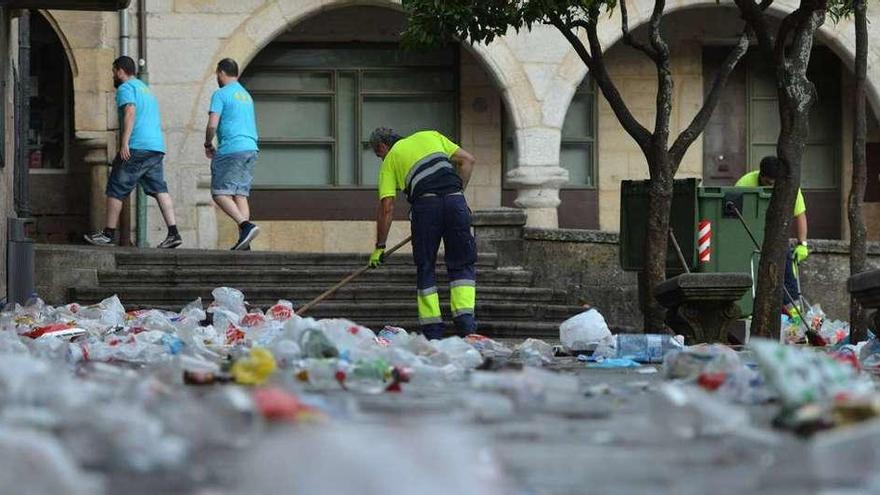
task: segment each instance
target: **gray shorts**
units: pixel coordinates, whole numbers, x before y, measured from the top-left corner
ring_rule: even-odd
[[[211,165],[212,178],[211,183],[211,193],[215,196],[249,196],[253,177],[253,172],[256,162],[258,153],[254,151],[243,151],[214,156]]]

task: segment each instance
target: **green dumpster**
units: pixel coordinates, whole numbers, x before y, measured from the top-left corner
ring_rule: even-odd
[[[621,192],[620,245],[619,254],[621,266],[625,271],[641,271],[644,266],[644,254],[643,247],[647,231],[648,181],[637,181],[627,180],[622,182]],[[697,257],[694,240],[696,236],[697,216],[698,211],[697,194],[699,179],[674,180],[672,212],[670,223],[673,232],[680,245],[689,270],[695,270]],[[679,258],[671,247],[667,253],[666,267],[670,274],[684,273]]]
[[[673,205],[670,220],[672,229],[680,246],[689,270],[699,272],[731,272],[750,273],[754,278],[760,259],[745,227],[732,209],[726,207],[730,203],[736,206],[759,243],[763,242],[764,222],[772,191],[766,188],[699,187],[699,179],[675,180]],[[621,211],[620,262],[624,271],[639,271],[644,267],[643,246],[647,225],[648,181],[623,181],[621,191]],[[667,271],[671,275],[683,272],[680,260],[669,242],[667,253]],[[744,315],[750,315],[753,307],[753,294],[750,290],[739,303]]]
[[[760,258],[755,246],[742,222],[733,210],[726,206],[731,202],[741,213],[743,218],[759,244],[763,243],[765,218],[772,190],[763,188],[703,187],[698,189],[698,204],[699,212],[698,229],[696,241],[698,253],[697,272],[740,272],[751,273],[754,280]],[[707,221],[711,231],[707,259],[700,259],[699,243],[700,239],[699,224]],[[753,294],[750,290],[738,303],[744,315],[751,315],[753,307]]]

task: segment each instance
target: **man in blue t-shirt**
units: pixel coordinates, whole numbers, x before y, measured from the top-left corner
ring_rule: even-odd
[[[239,67],[233,59],[225,58],[218,63],[216,74],[219,88],[212,96],[204,146],[207,158],[211,159],[211,189],[214,202],[239,225],[239,238],[232,250],[249,250],[251,242],[259,234],[259,227],[251,222],[248,199],[258,152],[258,141],[253,98],[238,81]],[[216,149],[213,142],[216,134],[218,144]]]
[[[176,226],[173,203],[164,179],[163,164],[165,149],[158,103],[150,88],[135,76],[136,68],[134,60],[124,55],[113,62],[112,68],[121,133],[119,152],[112,165],[112,170],[106,187],[107,205],[106,227],[103,231],[84,236],[86,241],[97,246],[115,246],[115,235],[123,202],[139,183],[147,194],[155,197],[167,226],[168,232],[166,239],[159,244],[158,248],[175,248],[182,244],[182,239]]]

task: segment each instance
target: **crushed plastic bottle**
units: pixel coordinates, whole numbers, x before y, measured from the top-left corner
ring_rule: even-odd
[[[617,345],[616,352],[618,358],[627,358],[644,363],[661,363],[666,353],[675,350],[681,350],[684,346],[683,337],[679,336],[674,337],[669,335],[651,334],[618,334],[616,341]]]

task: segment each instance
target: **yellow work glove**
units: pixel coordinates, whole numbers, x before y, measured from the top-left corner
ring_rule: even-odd
[[[381,248],[376,248],[371,255],[369,261],[368,266],[371,268],[375,268],[379,266],[384,262],[384,258],[385,248],[383,247]]]
[[[795,248],[793,252],[794,259],[797,263],[801,263],[807,259],[809,255],[809,251],[808,246],[803,244],[798,244]]]

